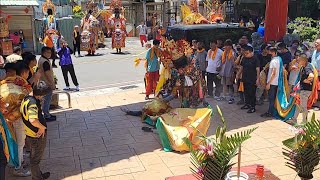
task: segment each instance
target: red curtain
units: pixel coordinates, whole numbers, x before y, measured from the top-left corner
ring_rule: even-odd
[[[286,34],[287,26],[288,6],[288,0],[266,0],[265,30],[265,34],[264,39],[266,42],[271,40],[275,40],[276,41],[282,38]]]

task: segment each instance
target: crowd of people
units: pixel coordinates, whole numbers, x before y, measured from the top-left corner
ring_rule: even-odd
[[[12,55],[5,57],[0,56],[0,79],[1,85],[8,83],[13,83],[21,81],[25,82],[27,91],[23,91],[25,96],[22,100],[20,110],[22,118],[18,118],[13,121],[2,121],[1,131],[0,150],[0,180],[4,179],[5,173],[5,167],[8,160],[13,158],[9,156],[16,156],[11,152],[5,152],[12,144],[7,139],[8,134],[12,134],[15,138],[17,146],[17,158],[13,168],[12,175],[17,176],[24,177],[32,175],[32,179],[46,179],[50,176],[50,172],[44,173],[41,172],[39,166],[46,144],[46,122],[56,121],[56,117],[49,112],[54,89],[56,91],[56,82],[51,61],[53,48],[49,46],[44,46],[41,50],[41,57],[37,60],[36,55],[29,52],[22,53],[20,47],[15,47]],[[61,67],[66,86],[63,90],[70,90],[68,77],[69,72],[77,91],[79,91],[79,86],[74,69],[71,56],[73,52],[66,42],[61,39],[60,48],[56,50],[60,59],[59,63]],[[8,115],[11,104],[6,105],[1,100],[1,112],[0,110],[1,119]],[[24,154],[30,156],[30,163],[25,163]],[[10,132],[3,133],[10,128]],[[6,122],[6,126],[2,125]]]
[[[192,41],[192,45],[194,52],[191,57],[195,67],[201,72],[200,75],[205,82],[204,94],[208,94],[204,98],[212,98],[218,101],[228,101],[229,105],[235,103],[235,92],[239,95],[239,101],[235,104],[242,105],[240,109],[247,110],[247,114],[256,112],[256,105],[261,105],[266,102],[269,102],[268,110],[260,117],[273,117],[282,119],[287,122],[292,123],[297,122],[298,113],[303,112],[303,120],[306,120],[308,110],[316,101],[316,96],[310,94],[317,93],[318,74],[317,70],[320,70],[320,39],[317,39],[314,44],[314,49],[307,43],[294,40],[289,47],[282,41],[277,42],[271,41],[262,45],[260,52],[255,52],[247,37],[243,36],[236,44],[230,40],[226,40],[223,44],[221,40],[215,40],[210,43],[210,48],[207,52],[202,41]],[[152,48],[148,50],[146,57],[147,62],[146,67],[147,72],[146,77],[147,81],[146,86],[146,100],[149,100],[149,95],[156,92],[157,84],[160,76],[161,50],[160,41],[155,40]],[[293,104],[299,101],[300,103],[299,109],[293,105],[289,108],[288,104]],[[299,97],[292,97],[289,93],[300,93]],[[188,82],[187,78],[182,80],[185,85]],[[179,69],[177,74],[181,76],[182,71]],[[286,110],[292,113],[281,113]]]

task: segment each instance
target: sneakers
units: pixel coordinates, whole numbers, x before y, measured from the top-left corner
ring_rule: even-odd
[[[228,104],[233,104],[234,102],[234,98],[230,98],[230,101],[229,99]]]
[[[250,106],[249,105],[245,105],[240,108],[243,110],[250,109]]]
[[[76,91],[80,91],[80,89],[79,85],[77,86],[76,87]]]
[[[221,97],[216,96],[214,96],[214,100],[217,100]]]
[[[44,179],[48,179],[50,176],[50,172],[44,172],[46,173],[42,173],[43,180]]]
[[[251,113],[257,112],[256,111],[256,109],[255,108],[251,108],[246,112],[250,114]]]
[[[67,86],[62,90],[66,91],[70,91],[70,87],[68,86]]]
[[[145,100],[149,100],[149,96],[147,96],[146,95]]]
[[[52,63],[52,68],[57,68],[57,65],[53,64]]]
[[[226,97],[221,97],[216,100],[218,101],[225,101],[226,99]]]
[[[31,176],[31,172],[22,168],[18,169],[14,169],[13,171],[13,175],[19,177],[26,177]]]

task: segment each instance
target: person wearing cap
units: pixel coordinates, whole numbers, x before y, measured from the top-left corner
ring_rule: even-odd
[[[301,45],[302,53],[306,54],[308,58],[310,61],[308,62],[311,62],[311,53],[310,48],[311,50],[309,43],[307,42],[303,42]]]
[[[23,60],[21,54],[21,48],[19,46],[15,46],[17,47],[14,47],[13,52],[14,53],[6,57],[6,63],[14,63],[20,60]]]
[[[242,73],[242,80],[244,84],[245,105],[240,109],[248,109],[247,113],[253,113],[257,110],[255,109],[256,101],[256,89],[259,84],[260,66],[260,62],[258,58],[253,54],[253,48],[250,46],[245,46],[244,49],[244,57],[240,65],[241,65],[240,70]]]
[[[227,94],[229,94],[230,98],[228,101],[229,101],[229,104],[233,104],[234,102],[234,88],[233,88],[235,72],[235,61],[236,59],[235,54],[233,50],[233,45],[231,40],[229,39],[225,41],[224,46],[224,50],[222,56],[222,64],[220,73],[221,79],[221,83],[223,87],[223,96],[219,99],[220,101],[227,100]]]
[[[29,94],[25,96],[21,103],[21,108],[20,108],[24,125],[25,132],[27,141],[30,143],[30,163],[31,173],[32,179],[37,180],[48,179],[50,175],[50,172],[43,173],[40,169],[40,163],[44,153],[46,147],[47,139],[47,127],[46,120],[43,116],[41,106],[41,101],[49,92],[50,94],[51,89],[43,80],[33,86],[33,91]]]
[[[60,58],[60,62],[59,63],[61,67],[62,71],[66,86],[63,90],[70,90],[70,87],[68,79],[68,73],[70,73],[71,77],[73,82],[76,87],[76,91],[80,91],[79,86],[76,75],[75,74],[74,67],[72,61],[71,54],[73,53],[71,49],[68,45],[66,41],[63,40],[59,43],[61,43],[61,48],[57,50]]]
[[[76,52],[78,52],[78,57],[81,57],[80,50],[81,39],[81,35],[79,31],[79,26],[77,25],[74,26],[73,37],[73,48],[74,46],[73,54],[75,55]]]

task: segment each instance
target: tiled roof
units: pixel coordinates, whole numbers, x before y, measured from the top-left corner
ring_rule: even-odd
[[[0,0],[0,5],[5,6],[37,6],[39,5],[37,1],[38,0]]]

